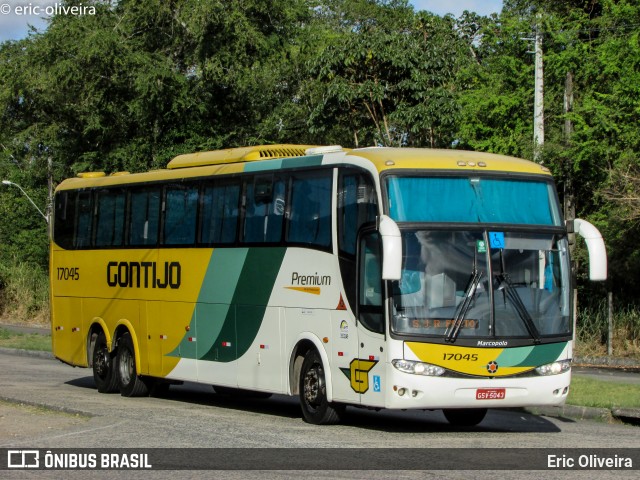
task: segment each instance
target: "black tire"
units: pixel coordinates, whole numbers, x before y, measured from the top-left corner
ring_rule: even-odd
[[[237,388],[220,386],[212,385],[213,388],[216,394],[223,395],[246,398],[251,399],[269,399],[272,395],[272,393],[255,391]]]
[[[487,413],[487,408],[479,408],[477,409],[444,409],[443,412],[446,418],[451,425],[458,427],[472,427],[478,425],[485,417]]]
[[[330,403],[327,399],[324,369],[321,358],[316,350],[312,349],[305,356],[302,366],[299,384],[299,392],[302,411],[304,419],[309,423],[317,425],[335,424],[340,421],[345,409],[344,405]]]
[[[129,333],[124,333],[118,341],[116,361],[116,369],[118,380],[119,389],[122,396],[129,397],[147,396],[149,392],[148,387],[144,380],[137,373],[135,363],[135,352],[132,339]]]
[[[96,385],[98,392],[103,393],[112,393],[118,391],[118,380],[115,371],[115,359],[111,352],[109,352],[105,334],[101,331],[97,336],[93,350],[92,359],[92,365],[94,381]]]

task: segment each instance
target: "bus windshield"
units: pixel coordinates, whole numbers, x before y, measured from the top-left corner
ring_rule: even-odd
[[[569,295],[570,282],[567,240],[555,234],[535,234],[519,232],[476,230],[426,230],[404,229],[402,279],[392,283],[393,303],[392,331],[396,334],[437,336],[449,342],[465,339],[524,337],[536,340],[551,336],[567,336],[571,334]]]
[[[386,185],[388,193],[389,215],[397,222],[498,223],[529,225],[561,226],[561,219],[557,206],[557,202],[552,184],[545,181],[502,177],[430,176],[403,176],[391,175],[386,178]]]

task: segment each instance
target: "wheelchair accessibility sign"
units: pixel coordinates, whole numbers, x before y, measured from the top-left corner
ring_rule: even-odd
[[[373,378],[373,391],[376,392],[380,392],[381,390],[381,383],[380,376],[376,375],[374,375]]]

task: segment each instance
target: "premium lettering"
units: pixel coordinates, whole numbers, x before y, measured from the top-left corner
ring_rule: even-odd
[[[331,276],[326,275],[320,276],[317,272],[313,275],[301,275],[297,272],[292,272],[291,282],[293,285],[310,286],[326,286],[331,285]]]
[[[179,262],[166,262],[158,264],[157,262],[122,262],[110,261],[107,265],[107,284],[111,287],[134,288],[157,288],[164,289],[168,287],[172,289],[176,289],[180,288],[181,280],[181,266]]]

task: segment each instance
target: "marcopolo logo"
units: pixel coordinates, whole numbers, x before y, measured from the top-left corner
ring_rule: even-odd
[[[488,341],[480,340],[477,342],[477,346],[482,347],[507,347],[508,345],[508,341]]]
[[[176,289],[180,288],[181,282],[181,266],[179,262],[166,262],[158,264],[157,262],[124,262],[110,261],[107,265],[107,284],[111,287],[136,288],[155,288],[164,289],[168,287],[172,289]]]

